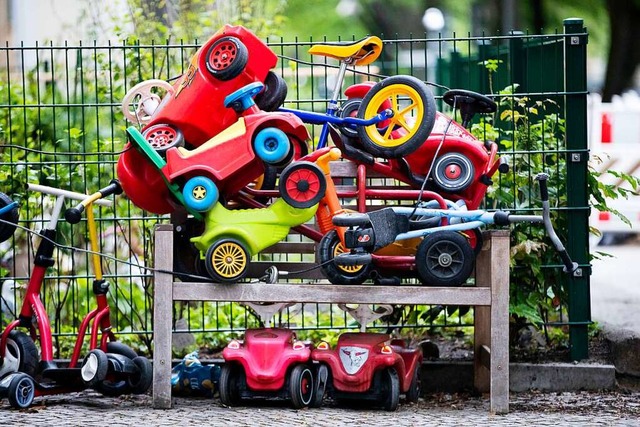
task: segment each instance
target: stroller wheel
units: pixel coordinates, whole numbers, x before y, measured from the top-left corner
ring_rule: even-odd
[[[452,231],[441,231],[427,235],[419,245],[416,255],[416,265],[419,276],[425,284],[435,286],[459,286],[466,282],[472,272],[475,258],[472,247],[466,237],[459,233]]]

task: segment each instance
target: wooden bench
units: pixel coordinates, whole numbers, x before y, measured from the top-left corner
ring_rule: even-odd
[[[154,272],[154,315],[153,406],[157,408],[171,408],[172,317],[173,301],[208,301],[241,302],[380,304],[415,305],[466,305],[475,307],[474,330],[474,387],[481,392],[489,392],[491,413],[507,413],[509,408],[509,356],[508,337],[509,319],[508,315],[509,295],[509,232],[501,230],[485,232],[483,246],[476,260],[476,283],[474,287],[383,286],[364,285],[358,286],[341,286],[325,283],[279,283],[275,284],[255,283],[227,284],[176,282],[171,274],[160,272],[173,270],[173,229],[170,223],[156,226],[155,235],[155,268],[160,271]],[[294,243],[282,242],[270,248],[270,252],[291,251]],[[306,274],[298,275],[297,278],[318,280],[318,270],[312,270]],[[273,262],[252,262],[253,268],[261,272]],[[306,247],[305,251],[313,250],[313,244],[299,243],[297,247]],[[278,265],[281,270],[292,264],[284,262]]]

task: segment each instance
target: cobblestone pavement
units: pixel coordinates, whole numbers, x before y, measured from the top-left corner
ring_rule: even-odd
[[[533,426],[562,426],[569,425],[592,426],[638,426],[640,418],[640,392],[608,392],[602,393],[570,392],[547,394],[533,392],[512,394],[510,400],[510,413],[506,415],[490,415],[488,398],[454,394],[435,394],[427,396],[414,405],[403,404],[393,413],[366,408],[356,409],[343,407],[325,406],[319,409],[294,410],[278,402],[259,403],[252,402],[250,407],[224,408],[218,399],[188,398],[175,398],[173,408],[169,410],[152,409],[150,396],[129,396],[118,398],[106,398],[90,391],[66,395],[37,398],[32,408],[22,411],[11,410],[6,400],[0,402],[0,426],[91,426],[96,425],[113,427],[124,426],[171,426],[175,425],[248,426],[277,426],[282,425],[311,426],[419,426],[429,425],[448,426],[509,426],[525,424]]]

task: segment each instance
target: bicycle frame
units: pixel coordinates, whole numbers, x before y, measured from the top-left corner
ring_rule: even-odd
[[[56,246],[55,242],[57,226],[65,199],[86,200],[87,195],[35,184],[29,184],[28,189],[57,197],[49,222],[40,233],[41,237],[34,261],[34,266],[27,285],[26,294],[18,318],[10,323],[4,330],[0,339],[0,357],[4,357],[6,352],[7,339],[11,331],[17,327],[29,328],[31,339],[40,341],[40,363],[45,368],[54,366],[53,357],[53,349],[50,323],[46,310],[40,298],[40,294],[47,269],[54,265],[53,253]],[[90,345],[91,349],[96,348],[99,328],[103,334],[100,343],[102,347],[106,346],[107,338],[115,339],[110,329],[109,308],[105,292],[104,294],[96,294],[97,308],[88,313],[81,323],[69,367],[73,368],[77,365],[84,338],[91,321],[93,321],[90,333],[91,338]],[[102,279],[99,257],[96,253],[98,249],[97,244],[97,232],[93,213],[90,208],[87,214],[91,244],[92,256],[96,277],[94,284],[94,293],[96,289],[95,282]],[[112,202],[104,200],[96,200],[99,196],[89,204],[95,203],[104,206],[110,206]],[[38,334],[32,320],[35,315]]]

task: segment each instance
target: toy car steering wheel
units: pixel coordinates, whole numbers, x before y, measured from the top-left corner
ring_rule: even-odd
[[[454,90],[449,90],[443,94],[443,101],[452,107],[459,108],[461,113],[462,121],[462,126],[466,128],[469,124],[471,120],[476,113],[487,114],[497,112],[497,104],[490,98],[479,93],[467,90],[456,89]]]
[[[264,86],[261,82],[253,82],[237,90],[225,97],[224,102],[224,106],[227,108],[233,108],[236,112],[241,113],[256,104],[253,99],[257,94],[261,92]]]
[[[152,88],[159,88],[172,95],[174,90],[171,84],[163,80],[157,79],[151,79],[139,83],[133,87],[127,92],[122,101],[122,110],[126,119],[133,123],[145,124],[149,122],[152,116],[160,104],[162,98],[157,94],[152,92]]]

